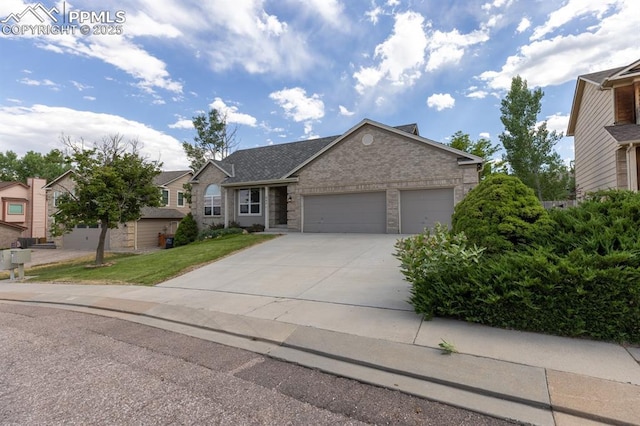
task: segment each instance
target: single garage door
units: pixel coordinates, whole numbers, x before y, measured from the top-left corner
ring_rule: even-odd
[[[369,192],[367,193],[358,193],[304,196],[304,217],[303,232],[350,233],[386,233],[386,192]]]
[[[401,233],[406,234],[415,234],[423,232],[424,228],[431,228],[438,222],[447,225],[451,225],[451,217],[453,213],[454,201],[453,192],[453,188],[440,188],[442,189],[412,190],[401,191]]]
[[[100,233],[101,229],[97,225],[91,226],[80,225],[73,229],[70,233],[63,236],[63,249],[86,250],[96,250],[98,245]],[[105,250],[109,250],[110,246],[109,242],[110,232],[108,229],[105,239]]]

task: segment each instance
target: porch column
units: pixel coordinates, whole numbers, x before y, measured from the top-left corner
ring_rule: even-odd
[[[225,199],[224,206],[225,204],[224,213],[224,227],[228,229],[229,223],[229,210],[228,195],[229,189],[227,188],[223,188],[224,190],[224,195]]]
[[[265,193],[264,200],[264,210],[265,226],[265,230],[270,230],[269,219],[270,206],[269,199],[269,188],[267,185],[264,189]]]

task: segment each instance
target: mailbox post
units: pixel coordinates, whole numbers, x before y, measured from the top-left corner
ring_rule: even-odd
[[[18,268],[20,281],[24,279],[24,264],[31,261],[31,250],[27,249],[12,249],[8,250],[4,250],[0,252],[0,268],[10,270],[10,280],[15,281],[15,269]]]

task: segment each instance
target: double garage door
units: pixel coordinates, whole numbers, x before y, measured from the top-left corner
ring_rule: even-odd
[[[352,233],[387,233],[387,211],[386,192],[367,192],[360,193],[320,195],[304,196],[303,232]],[[433,227],[437,221],[444,224],[450,224],[453,207],[453,189],[449,188],[444,189],[410,190],[400,192],[400,226],[402,234],[413,234],[422,232],[425,227]]]

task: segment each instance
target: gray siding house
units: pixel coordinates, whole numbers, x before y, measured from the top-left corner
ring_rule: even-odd
[[[192,213],[201,228],[214,224],[229,225],[232,221],[246,227],[259,223],[269,229],[307,232],[418,233],[438,222],[449,225],[454,207],[478,182],[483,159],[420,136],[416,124],[393,127],[365,119],[342,135],[236,151],[221,161],[212,160],[195,173],[192,182]]]
[[[567,134],[574,137],[576,186],[579,195],[602,189],[616,188],[636,191],[639,189],[640,153],[640,59],[628,65],[616,68],[579,76],[577,81]]]

